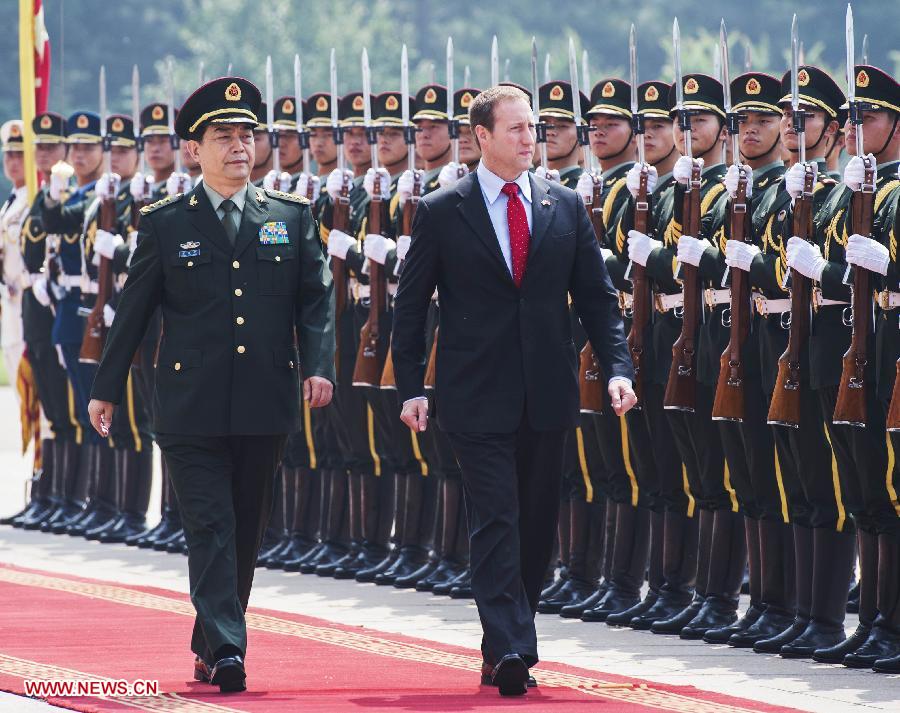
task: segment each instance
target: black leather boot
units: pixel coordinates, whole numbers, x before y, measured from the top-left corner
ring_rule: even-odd
[[[744,535],[747,551],[747,568],[750,603],[744,614],[737,620],[726,626],[708,629],[701,638],[707,643],[720,644],[725,644],[732,635],[746,630],[760,617],[763,611],[761,604],[761,573],[759,523],[756,519],[745,516],[743,520]]]
[[[407,576],[415,572],[427,562],[429,551],[422,545],[423,509],[426,505],[424,489],[425,477],[417,473],[406,474],[405,502],[403,510],[404,524],[399,556],[389,568],[374,576],[375,583],[382,586],[393,585],[397,578]]]
[[[537,608],[538,613],[551,614],[558,614],[563,607],[585,600],[593,593],[598,572],[597,566],[590,567],[588,561],[592,527],[591,516],[591,504],[580,498],[570,500],[569,569],[569,579],[550,597],[539,600]],[[601,532],[604,518],[600,518],[600,528]]]
[[[319,566],[337,562],[349,552],[349,520],[347,516],[348,504],[348,474],[344,471],[327,471],[330,484],[328,491],[328,514],[322,539],[322,546],[317,549],[315,555],[305,560],[299,567],[300,573],[311,574],[316,572]]]

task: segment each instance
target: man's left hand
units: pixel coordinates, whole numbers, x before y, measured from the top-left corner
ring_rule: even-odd
[[[327,379],[322,377],[314,376],[303,381],[303,399],[308,402],[311,408],[315,408],[327,406],[331,402],[333,394],[333,384]]]
[[[613,378],[608,385],[608,392],[610,396],[613,409],[617,416],[621,416],[634,407],[637,402],[637,398],[633,390],[630,380],[622,378]]]

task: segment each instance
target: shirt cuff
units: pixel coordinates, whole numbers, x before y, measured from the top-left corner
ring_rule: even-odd
[[[405,400],[402,405],[404,407],[409,403],[413,401],[422,400],[426,401],[426,404],[428,400],[427,396],[423,395],[422,395]]]
[[[609,379],[608,383],[608,387],[612,385],[616,381],[620,381],[626,383],[628,388],[632,388],[632,380],[626,377],[617,376]]]

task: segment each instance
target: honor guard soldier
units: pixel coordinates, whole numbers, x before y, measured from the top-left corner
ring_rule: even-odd
[[[267,103],[263,101],[258,112],[261,122],[254,130],[254,139],[256,146],[256,158],[251,174],[251,182],[258,187],[263,187],[263,181],[272,170],[274,158],[274,152],[265,121],[267,114]]]
[[[300,144],[298,132],[303,128],[297,126],[295,98],[291,96],[285,96],[277,99],[274,105],[274,116],[275,128],[279,133],[279,163],[282,171],[291,175],[290,186],[291,191],[295,189],[297,180],[303,168],[303,154]],[[314,204],[319,195],[315,195],[310,202]]]
[[[286,436],[300,427],[302,373],[304,399],[313,408],[329,403],[334,379],[332,315],[333,292],[308,202],[290,194],[260,189],[249,184],[260,99],[259,90],[246,79],[225,76],[200,87],[184,103],[175,128],[202,166],[204,181],[187,194],[172,196],[143,210],[138,244],[92,390],[91,423],[100,434],[108,432],[116,403],[121,403],[132,359],[155,308],[161,307],[165,325],[155,389],[155,430],[175,487],[188,543],[192,600],[198,613],[191,647],[196,655],[195,676],[227,691],[245,689],[246,610],[259,546],[271,506],[275,471],[281,460]]]
[[[149,169],[147,178],[151,183],[152,196],[157,200],[169,194],[167,183],[175,168],[175,153],[169,132],[169,107],[166,103],[154,102],[144,107],[140,114],[140,131],[145,161]],[[177,118],[177,109],[174,116]]]
[[[547,140],[547,166],[549,171],[558,171],[561,185],[574,189],[583,171],[590,167],[580,167],[581,147],[577,140],[573,108],[573,95],[571,83],[559,80],[544,84],[539,89],[540,120],[546,124]],[[583,93],[579,92],[582,116],[586,116],[590,105],[588,99]]]

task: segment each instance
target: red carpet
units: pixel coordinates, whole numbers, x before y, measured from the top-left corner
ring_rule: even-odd
[[[188,647],[193,611],[188,598],[173,592],[0,566],[0,690],[24,693],[24,679],[159,680],[160,696],[107,698],[99,697],[49,698],[50,703],[81,711],[169,711],[175,713],[326,711],[477,711],[486,713],[524,706],[536,711],[602,711],[606,713],[639,713],[652,710],[698,713],[740,713],[791,710],[685,687],[663,685],[551,663],[542,663],[534,672],[541,686],[522,699],[501,699],[493,688],[478,685],[480,658],[476,651],[355,627],[343,626],[315,618],[255,608],[248,611],[249,645],[247,693],[221,695],[216,688],[192,681],[192,659]]]

